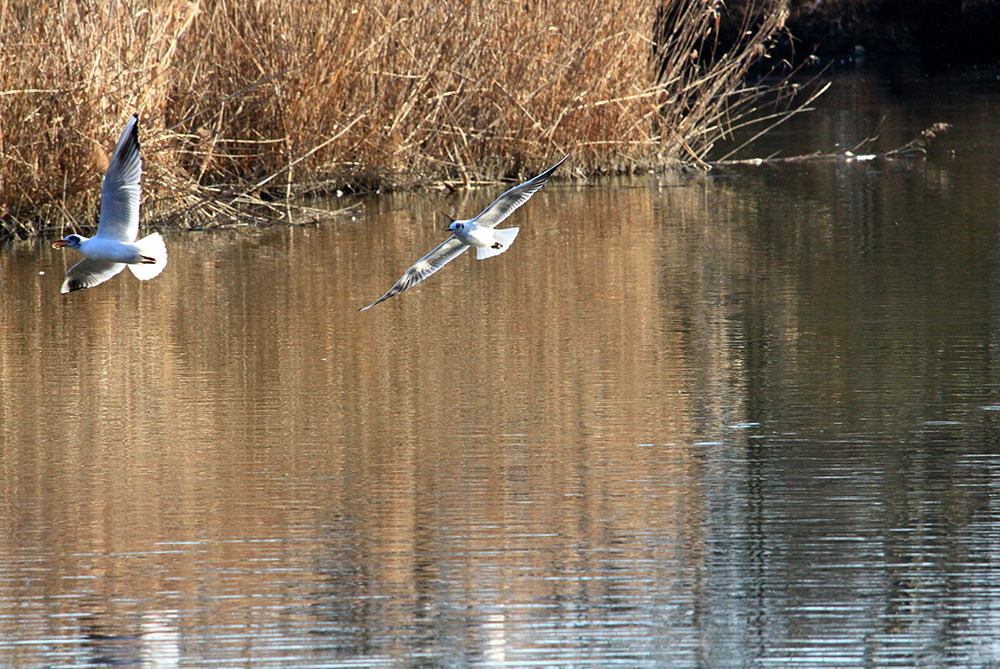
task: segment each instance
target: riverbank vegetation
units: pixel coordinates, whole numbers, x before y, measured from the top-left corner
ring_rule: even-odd
[[[785,20],[782,0],[757,0],[742,7],[740,35],[723,50],[717,41],[722,2],[624,0],[615,10],[560,1],[541,3],[344,2],[340,0],[229,2],[213,0],[0,2],[0,218],[7,235],[32,236],[66,226],[86,227],[96,222],[100,180],[121,128],[133,111],[139,114],[144,163],[143,220],[161,225],[205,227],[252,209],[287,218],[299,195],[437,184],[455,186],[536,172],[570,152],[566,171],[581,174],[623,172],[703,162],[715,143],[766,99],[773,102],[773,90],[745,84],[747,70],[766,57]]]

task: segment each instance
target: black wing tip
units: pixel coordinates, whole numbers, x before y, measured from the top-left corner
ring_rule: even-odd
[[[563,164],[570,154],[568,153],[555,164],[546,170],[540,173],[535,177],[528,182],[537,180],[546,181],[550,178],[557,168]]]
[[[132,125],[130,134],[130,138],[134,140],[137,148],[139,147],[138,134],[138,114],[133,114],[132,118],[135,121]]]
[[[127,134],[121,143],[122,154],[128,154],[134,151],[138,152],[141,148],[138,138],[138,114],[136,112],[131,116],[127,130]]]
[[[88,287],[86,283],[79,280],[72,279],[66,281],[63,285],[60,292],[63,294],[68,294]]]
[[[568,153],[565,155],[546,172],[554,172],[557,168],[563,164],[570,154]]]
[[[389,296],[385,296],[368,305],[359,309],[359,312],[368,310],[385,300]]]
[[[359,311],[364,311],[370,309],[378,304],[383,301],[395,294],[396,293],[388,294],[388,293],[367,306],[359,308]]]
[[[404,291],[413,285],[413,283],[408,283],[408,285],[403,285],[403,281],[408,277],[404,275],[387,293],[371,304],[365,307],[360,308],[359,311],[363,311],[369,309],[382,302]]]

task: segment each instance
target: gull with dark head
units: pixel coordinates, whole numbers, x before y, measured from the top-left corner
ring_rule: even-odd
[[[370,305],[359,309],[363,311],[409,288],[430,276],[471,247],[475,247],[477,251],[477,261],[504,253],[513,242],[520,228],[495,229],[497,225],[509,216],[545,184],[557,168],[566,160],[566,156],[553,166],[535,177],[508,190],[474,218],[453,221],[448,228],[453,234],[438,246],[410,267],[387,293]]]
[[[100,215],[97,233],[90,238],[77,234],[70,234],[52,244],[54,248],[66,247],[79,250],[85,259],[69,268],[60,292],[65,293],[95,286],[111,278],[123,270],[126,264],[137,279],[147,280],[161,274],[167,262],[166,248],[161,236],[155,232],[137,241],[139,226],[140,182],[142,167],[137,131],[138,117],[133,115],[122,133],[102,182]]]

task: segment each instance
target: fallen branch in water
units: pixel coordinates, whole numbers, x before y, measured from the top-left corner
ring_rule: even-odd
[[[926,153],[926,145],[940,134],[947,132],[952,127],[951,124],[940,122],[934,124],[922,131],[920,135],[902,146],[885,153],[882,157],[892,158],[923,157]]]
[[[878,135],[867,138],[851,149],[839,152],[822,153],[818,152],[793,156],[709,161],[708,165],[715,167],[746,165],[754,166],[824,160],[838,160],[848,162],[857,162],[881,159],[920,158],[926,155],[928,144],[939,135],[949,130],[952,126],[947,123],[935,123],[924,130],[916,137],[903,145],[882,153],[856,153],[857,149],[874,142]]]

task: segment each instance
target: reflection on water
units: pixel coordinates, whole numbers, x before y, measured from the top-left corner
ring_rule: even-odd
[[[0,270],[0,665],[80,666],[89,664],[359,666],[406,661],[414,664],[835,665],[989,664],[999,662],[1000,443],[1000,339],[997,133],[951,139],[954,154],[923,162],[802,166],[709,179],[640,180],[605,188],[550,184],[516,215],[522,233],[508,254],[482,263],[465,256],[421,285],[367,312],[358,313],[445,234],[433,222],[435,209],[478,210],[492,195],[481,191],[440,201],[414,196],[384,197],[360,222],[242,234],[188,234],[170,238],[171,266],[154,282],[116,281],[64,297],[57,292],[68,258],[39,244],[6,251]],[[996,95],[973,97],[974,117],[998,119]]]

